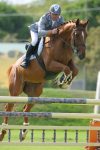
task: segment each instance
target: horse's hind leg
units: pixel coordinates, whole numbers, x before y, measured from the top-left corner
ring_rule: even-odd
[[[18,75],[16,70],[14,68],[14,70],[12,69],[11,68],[9,75],[8,74],[9,78],[9,87],[10,95],[13,96],[17,96],[21,93],[22,89],[22,82],[20,77],[19,79],[19,75]],[[9,117],[4,117],[4,119],[2,125],[4,125],[4,129],[2,129],[2,131],[0,133],[0,141],[2,141],[7,131],[6,130],[6,126],[8,123],[8,121]],[[5,106],[5,111],[11,112],[13,110],[14,104],[15,103],[7,103]],[[15,70],[15,72],[13,71]]]
[[[24,92],[29,96],[27,97],[39,97],[41,95],[43,87],[43,84],[42,83],[38,84],[26,83],[24,88]],[[23,111],[24,112],[30,112],[31,108],[35,105],[33,103],[31,104],[25,104]],[[22,129],[22,133],[20,139],[22,142],[24,140],[28,131],[29,130],[24,129],[23,131]],[[24,121],[23,125],[28,126],[29,125],[29,121],[27,115],[25,118],[24,116]]]
[[[39,97],[42,93],[43,88],[43,84],[41,83],[35,83],[37,84],[33,83],[35,84],[30,83],[26,83],[25,88],[24,86],[24,91],[28,96],[29,97]],[[25,104],[23,111],[25,112],[29,112],[34,105],[33,103],[31,104]],[[27,123],[28,123],[28,117],[24,117],[24,122]]]
[[[0,135],[0,141],[2,141],[4,137],[7,132],[6,126],[8,123],[8,117],[4,117],[3,123],[1,124],[5,127],[1,130]],[[10,111],[8,112],[12,111],[12,110],[14,106],[14,104],[9,104],[9,103],[5,105],[5,111]]]
[[[14,67],[13,67],[8,75],[9,79],[9,91],[11,96],[17,96],[22,92],[23,82],[20,75],[17,70],[16,66]],[[5,107],[5,111],[12,111],[14,106],[14,103],[7,103]],[[4,117],[4,123],[7,124],[8,122],[8,117]]]

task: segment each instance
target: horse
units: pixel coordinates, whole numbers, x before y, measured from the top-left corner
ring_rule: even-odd
[[[74,21],[70,21],[66,22],[58,27],[58,32],[57,34],[50,37],[46,37],[44,42],[44,46],[42,51],[40,55],[38,57],[36,54],[36,58],[31,60],[30,61],[29,68],[25,69],[20,66],[21,62],[22,64],[23,56],[16,61],[14,65],[13,63],[8,70],[9,89],[10,95],[11,96],[18,96],[23,92],[29,97],[38,97],[42,94],[43,88],[44,83],[47,81],[48,77],[52,79],[54,79],[59,73],[63,72],[63,75],[61,76],[59,80],[60,86],[63,86],[65,83],[69,85],[77,74],[78,74],[78,70],[76,66],[75,65],[73,58],[74,52],[78,56],[80,60],[84,59],[86,54],[86,46],[87,28],[88,20],[80,20],[78,19]],[[2,141],[7,131],[6,130],[6,126],[8,123],[8,117],[4,117],[3,123],[1,124],[5,125],[5,129],[2,129],[0,133],[0,141]],[[24,105],[23,112],[29,112],[34,105],[33,103],[30,104],[28,103]],[[14,106],[14,103],[7,103],[5,106],[5,111],[12,111]],[[25,130],[22,130],[22,141],[24,140],[27,133],[27,129],[23,129]],[[29,125],[28,117],[26,116],[25,115],[23,125],[27,126],[28,125]]]

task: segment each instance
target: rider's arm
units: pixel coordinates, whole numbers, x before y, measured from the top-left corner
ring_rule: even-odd
[[[46,20],[45,16],[42,16],[39,21],[38,24],[38,33],[40,37],[43,36],[44,37],[48,36],[52,36],[54,34],[53,31],[54,30],[47,30],[46,27],[47,20]]]
[[[57,34],[58,31],[57,28],[52,29],[54,30],[49,30],[47,34],[47,36],[52,36],[53,34]],[[61,16],[60,15],[59,22],[59,26],[63,24],[65,22],[63,17]]]

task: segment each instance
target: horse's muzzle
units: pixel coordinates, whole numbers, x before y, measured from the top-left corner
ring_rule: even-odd
[[[77,54],[80,60],[84,59],[85,57],[85,52],[86,48],[87,47],[83,46],[82,47],[81,46],[77,52]]]
[[[84,59],[85,57],[85,53],[81,53],[83,54],[78,53],[78,56],[80,60]]]

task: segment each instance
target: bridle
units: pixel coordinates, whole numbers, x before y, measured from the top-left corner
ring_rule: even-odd
[[[84,28],[82,27],[74,27],[71,34],[71,43],[68,43],[63,37],[59,36],[60,28],[58,27],[57,31],[58,29],[58,33],[57,34],[53,36],[53,41],[57,36],[60,40],[61,38],[61,42],[62,40],[63,42],[66,46],[66,47],[71,48],[74,53],[77,54],[78,52],[78,47],[82,47],[85,48],[86,46],[85,47],[85,42],[82,44],[78,44],[77,46],[76,41],[77,37],[76,36],[77,31],[82,31],[80,32],[84,31]],[[50,40],[46,42],[45,43],[45,44],[49,43],[52,43],[51,40]],[[50,48],[51,47],[54,45],[51,44],[50,47],[47,47]]]
[[[78,52],[78,47],[81,47],[86,48],[85,42],[84,40],[83,44],[81,43],[77,45],[76,42],[77,36],[76,38],[77,31],[80,31],[82,33],[83,30],[84,32],[84,28],[81,27],[77,28],[79,27],[75,27],[72,32],[71,45],[73,52],[77,54]]]
[[[77,46],[76,41],[77,37],[76,36],[77,31],[82,31],[80,32],[84,31],[84,28],[82,27],[74,27],[71,34],[71,43],[66,42],[66,40],[62,37],[60,36],[59,38],[64,42],[67,47],[71,48],[74,53],[77,54],[78,52],[78,47],[82,47],[85,48],[86,47],[85,44],[85,40],[83,44],[78,44]]]

